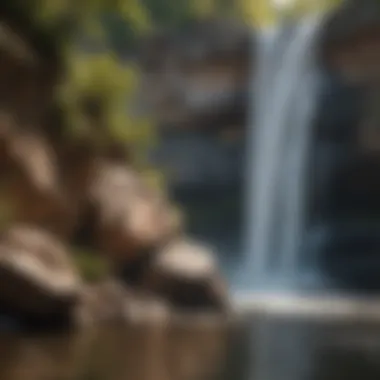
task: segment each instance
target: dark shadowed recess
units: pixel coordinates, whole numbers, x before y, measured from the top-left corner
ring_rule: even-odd
[[[325,79],[319,104],[314,131],[314,141],[308,178],[309,188],[309,231],[325,230],[324,238],[319,243],[320,264],[323,271],[340,288],[353,290],[380,291],[380,279],[378,275],[380,268],[379,254],[380,250],[380,155],[378,151],[369,149],[360,140],[366,126],[365,122],[368,117],[368,100],[371,93],[378,86],[375,80],[352,80],[345,69],[359,68],[365,75],[369,62],[364,49],[369,44],[377,44],[380,39],[380,2],[371,0],[347,1],[327,18],[321,34],[320,47],[320,55]]]

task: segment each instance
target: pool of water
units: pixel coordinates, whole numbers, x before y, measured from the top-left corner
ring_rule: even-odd
[[[0,340],[0,380],[7,380],[186,380],[321,380],[380,379],[380,324],[299,320],[292,318],[256,317],[243,320],[230,329],[214,324],[171,326],[114,326],[102,329],[84,331],[80,333],[37,336],[2,334]]]
[[[373,325],[353,323],[343,323],[300,321],[292,319],[277,319],[273,318],[254,322],[250,321],[246,323],[241,334],[245,351],[245,362],[241,367],[245,369],[238,379],[293,380],[360,379],[378,379],[380,374],[380,342],[379,338],[380,328]]]

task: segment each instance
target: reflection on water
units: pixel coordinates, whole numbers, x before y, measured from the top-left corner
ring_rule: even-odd
[[[259,321],[251,319],[234,327],[228,335],[225,328],[214,324],[203,325],[116,327],[85,331],[79,334],[47,336],[27,336],[3,335],[0,340],[0,380],[180,380],[184,379],[227,380],[355,380],[359,379],[378,380],[380,376],[380,326],[334,323],[323,323],[268,319]]]
[[[271,319],[247,323],[240,333],[240,340],[244,341],[244,351],[249,352],[243,365],[246,369],[237,377],[231,373],[227,379],[252,380],[338,380],[363,379],[368,380],[380,378],[380,326],[360,325],[356,323],[334,323]]]
[[[186,324],[170,326],[166,324],[130,326],[115,326],[102,329],[84,331],[80,333],[49,336],[28,336],[2,335],[0,339],[0,380],[7,380],[166,380],[207,379],[214,376],[221,367],[220,363],[224,362],[224,354],[226,338],[224,327],[215,323],[203,323],[190,326]]]

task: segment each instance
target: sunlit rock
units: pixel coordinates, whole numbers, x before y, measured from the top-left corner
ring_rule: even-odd
[[[54,236],[35,228],[24,225],[19,225],[9,229],[2,234],[0,240],[0,303],[6,310],[27,317],[49,319],[49,317],[64,315],[70,312],[77,301],[81,286],[81,282],[65,248]]]
[[[144,183],[136,172],[123,165],[108,164],[103,162],[99,164],[89,191],[89,198],[93,208],[99,246],[103,252],[116,262],[125,263],[131,260],[144,250],[158,246],[177,233],[181,226],[177,214],[173,211],[164,195],[151,189],[148,185]]]
[[[124,311],[125,320],[134,326],[146,326],[159,327],[171,322],[172,311],[168,303],[164,300],[153,295],[139,294],[138,293],[131,297]]]
[[[181,240],[173,240],[168,244],[158,253],[146,274],[145,283],[145,287],[154,293],[159,295],[176,308],[188,310],[209,310],[226,311],[228,308],[228,296],[218,269],[216,261],[212,251],[208,248],[190,240]]]

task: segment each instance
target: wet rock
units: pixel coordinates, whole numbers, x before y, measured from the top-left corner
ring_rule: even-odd
[[[123,165],[119,165],[100,161],[97,166],[97,172],[94,177],[89,190],[89,198],[94,211],[95,227],[99,248],[109,256],[114,262],[124,264],[131,261],[142,252],[146,252],[151,248],[158,246],[166,241],[180,229],[180,223],[177,215],[171,208],[165,196],[153,190],[143,182],[137,173]]]
[[[2,234],[0,240],[0,302],[1,306],[13,313],[28,318],[44,319],[54,318],[66,315],[71,311],[77,301],[81,285],[80,280],[65,248],[55,237],[36,228],[23,225],[19,225],[9,229]]]
[[[224,311],[228,310],[228,296],[212,252],[208,248],[190,240],[185,240],[179,239],[168,244],[157,254],[145,276],[144,285],[149,290],[165,299],[176,308],[190,310],[211,310]]]
[[[153,326],[161,325],[169,320],[170,316],[170,309],[166,302],[153,295],[137,291],[126,286],[117,280],[112,278],[96,284],[86,286],[83,290],[81,297],[81,302],[76,312],[76,322],[80,326],[121,323],[136,326],[144,326],[148,325]]]
[[[104,323],[110,323],[119,322],[125,320],[125,309],[131,297],[130,292],[121,284],[117,280],[109,279],[97,284],[86,286],[83,290],[81,297],[81,303],[77,311],[77,322],[81,325]]]
[[[128,304],[125,310],[125,317],[128,322],[134,326],[138,325],[143,326],[149,325],[155,327],[161,326],[168,323],[171,318],[172,311],[168,303],[161,299],[153,295],[141,294],[137,294],[130,299]]]

